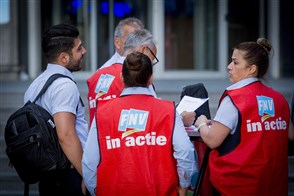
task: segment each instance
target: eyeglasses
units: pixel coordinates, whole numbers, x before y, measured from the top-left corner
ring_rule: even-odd
[[[147,47],[150,52],[154,58],[152,62],[152,64],[153,66],[157,64],[159,61],[158,59],[149,47]]]

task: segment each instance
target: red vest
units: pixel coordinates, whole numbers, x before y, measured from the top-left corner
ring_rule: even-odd
[[[101,161],[97,168],[97,180],[96,195],[100,195],[141,196],[152,196],[156,195],[161,196],[172,195],[177,196],[178,178],[176,166],[176,161],[173,157],[172,139],[175,117],[175,108],[173,102],[161,100],[148,95],[130,95],[106,101],[99,101],[96,118],[97,121],[98,137]]]
[[[288,191],[288,160],[287,153],[288,143],[289,109],[288,103],[281,94],[266,86],[259,82],[255,82],[239,89],[225,91],[224,96],[228,94],[233,103],[237,108],[239,112],[239,123],[236,131],[233,135],[229,135],[223,143],[218,149],[211,152],[209,163],[211,178],[213,184],[222,195],[268,195],[287,195]]]
[[[88,97],[89,113],[90,125],[91,125],[96,109],[97,100],[102,100],[114,98],[119,97],[123,89],[124,85],[121,79],[122,64],[117,63],[112,65],[108,67],[103,68],[96,71],[93,76],[92,76],[87,80],[88,90]]]

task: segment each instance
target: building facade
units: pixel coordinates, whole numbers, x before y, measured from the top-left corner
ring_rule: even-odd
[[[139,18],[152,33],[157,43],[159,63],[154,67],[155,79],[188,79],[227,78],[226,68],[230,61],[233,46],[242,41],[255,41],[260,37],[266,37],[272,43],[274,50],[271,56],[270,77],[277,78],[294,78],[294,26],[293,1],[281,0],[169,0],[50,0],[43,1],[39,0],[24,0],[20,1],[10,0],[0,0],[0,78],[5,80],[9,79],[18,80],[33,79],[43,70],[46,64],[41,48],[41,36],[46,29],[52,25],[65,22],[76,25],[80,31],[87,53],[83,61],[85,65],[84,70],[76,74],[76,79],[86,79],[102,65],[114,53],[113,36],[115,26],[120,19],[131,16]]]

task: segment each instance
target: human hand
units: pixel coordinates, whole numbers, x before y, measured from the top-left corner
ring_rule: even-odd
[[[206,116],[204,115],[202,115],[198,117],[195,123],[194,122],[195,127],[197,127],[204,123],[208,124],[206,125],[211,125],[211,120],[208,120]]]
[[[195,119],[196,114],[193,110],[193,112],[189,112],[185,111],[180,114],[182,118],[182,120],[184,124],[185,127],[191,126],[193,123]]]
[[[187,188],[185,187],[179,187],[178,190],[178,195],[181,196],[186,196],[187,194]]]

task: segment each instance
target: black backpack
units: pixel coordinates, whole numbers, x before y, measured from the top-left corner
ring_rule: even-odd
[[[68,168],[70,163],[63,152],[59,143],[54,122],[52,116],[43,108],[35,103],[44,93],[54,80],[60,77],[68,77],[61,74],[53,74],[47,81],[42,89],[33,102],[28,101],[23,107],[19,109],[10,116],[7,122],[4,133],[6,145],[6,153],[10,161],[10,165],[14,167],[22,181],[26,184],[33,184],[39,181],[46,172]]]

